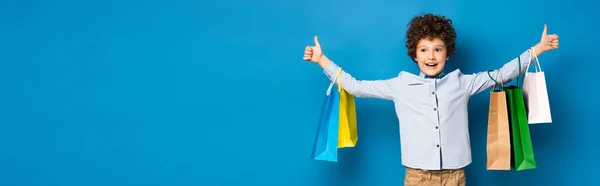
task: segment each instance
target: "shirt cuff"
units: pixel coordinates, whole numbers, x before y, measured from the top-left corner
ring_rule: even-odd
[[[324,72],[328,77],[331,81],[333,81],[337,75],[338,70],[340,67],[332,61],[330,61],[328,65],[324,68]]]

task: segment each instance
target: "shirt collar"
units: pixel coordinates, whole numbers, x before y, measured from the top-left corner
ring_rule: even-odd
[[[426,75],[422,72],[420,72],[419,76],[423,78],[430,79],[440,79],[444,77],[445,74],[446,73],[442,72],[437,76],[433,77]]]

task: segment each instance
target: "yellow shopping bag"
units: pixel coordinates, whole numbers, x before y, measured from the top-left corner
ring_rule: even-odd
[[[358,139],[357,128],[356,110],[355,105],[354,96],[350,94],[344,90],[341,84],[341,77],[337,77],[338,85],[338,90],[340,94],[339,123],[338,148],[355,147]],[[338,76],[341,76],[341,73],[338,73]],[[338,70],[341,71],[341,68]]]

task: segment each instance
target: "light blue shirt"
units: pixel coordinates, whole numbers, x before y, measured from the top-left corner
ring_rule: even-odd
[[[472,162],[468,124],[468,104],[470,97],[492,87],[495,83],[489,76],[487,71],[471,74],[464,74],[458,69],[437,78],[428,78],[422,73],[418,76],[402,70],[396,77],[382,80],[357,80],[344,70],[340,76],[342,87],[349,93],[360,98],[377,98],[393,101],[399,122],[399,127],[401,147],[401,160],[403,165],[412,168],[428,170],[455,169],[466,167]],[[516,57],[498,69],[491,71],[490,75],[499,82],[508,83],[519,76],[519,62],[521,66],[521,72],[525,72],[527,68],[533,61],[528,49],[518,57]],[[339,66],[331,61],[324,70],[325,74],[332,80],[337,74]]]

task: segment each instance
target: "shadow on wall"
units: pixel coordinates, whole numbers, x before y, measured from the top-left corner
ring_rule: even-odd
[[[465,44],[462,44],[466,42],[461,42],[457,41],[455,45],[455,54],[448,60],[445,68],[445,72],[448,73],[457,69],[460,69],[461,72],[466,73],[470,73],[480,71],[480,69],[473,69],[473,65],[469,65],[475,63],[475,61],[471,61],[469,57],[470,54],[469,45]]]

